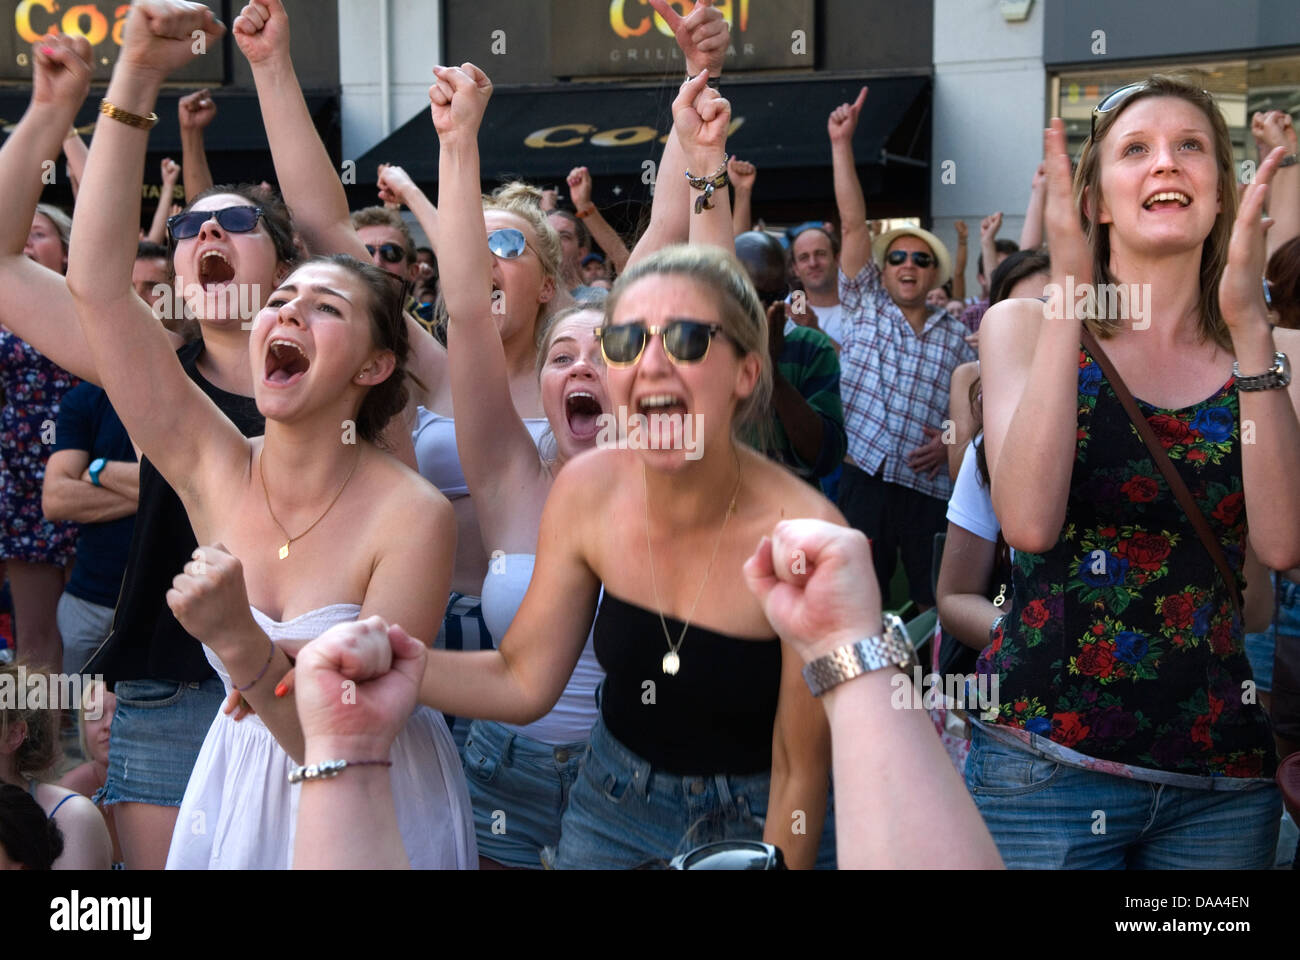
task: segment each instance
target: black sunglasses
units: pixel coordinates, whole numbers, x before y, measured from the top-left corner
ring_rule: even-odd
[[[912,263],[919,268],[927,269],[935,265],[937,261],[931,253],[920,251],[911,251],[910,256]],[[909,251],[899,250],[893,250],[886,255],[886,262],[893,266],[899,266],[907,262],[909,255]]]
[[[1114,110],[1134,94],[1149,87],[1147,81],[1141,81],[1120,87],[1113,91],[1100,101],[1092,111],[1090,136],[1095,142],[1096,136],[1097,121],[1101,116]]]
[[[168,228],[173,240],[179,241],[196,237],[204,224],[215,217],[220,227],[230,233],[243,233],[253,231],[263,212],[262,208],[257,206],[234,206],[215,211],[189,211],[169,217],[167,221]]]
[[[707,355],[712,338],[723,331],[721,325],[689,320],[674,320],[663,326],[649,326],[642,322],[597,327],[594,332],[601,345],[602,354],[607,365],[618,367],[632,366],[639,361],[651,337],[662,334],[665,351],[671,361],[678,364],[691,364],[703,361]]]
[[[369,244],[364,245],[371,256],[378,252],[383,260],[388,263],[393,264],[403,261],[406,257],[406,253],[405,249],[398,245],[391,243],[387,243],[377,246]]]

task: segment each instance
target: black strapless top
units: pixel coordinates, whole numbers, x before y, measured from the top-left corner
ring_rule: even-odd
[[[781,647],[776,638],[765,641],[735,638],[692,625],[679,649],[680,669],[674,677],[663,673],[662,662],[669,649],[657,613],[619,599],[606,590],[594,626],[594,651],[606,675],[601,704],[602,718],[610,733],[628,749],[661,771],[684,776],[723,774],[747,775],[769,771],[782,664]],[[664,617],[674,643],[682,630],[682,621]]]

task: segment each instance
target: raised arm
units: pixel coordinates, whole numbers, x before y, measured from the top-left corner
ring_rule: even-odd
[[[670,133],[661,158],[656,177],[649,225],[634,248],[628,260],[628,267],[668,245],[686,242],[690,230],[688,199],[691,191],[684,177],[688,164],[675,128]],[[686,63],[688,75],[695,76],[705,70],[715,79],[721,76],[730,37],[727,24],[720,11],[712,7],[711,0],[699,0],[689,16],[683,18],[664,0],[649,0],[673,31]]]
[[[173,199],[174,189],[180,176],[181,167],[168,157],[161,162],[161,184],[157,207],[147,238],[149,242],[165,246],[167,239],[167,222]]]
[[[1046,191],[1046,179],[1045,164],[1040,163],[1032,180],[1030,196],[1019,241],[1019,249],[1024,250],[1035,250],[1043,244],[1043,220]],[[987,275],[992,275],[990,269]]]
[[[683,84],[673,105],[674,125],[688,165],[688,172],[698,179],[691,183],[691,217],[688,235],[690,243],[716,246],[735,254],[735,236],[730,210],[730,196],[725,184],[710,191],[707,186],[702,190],[696,185],[702,180],[712,184],[727,173],[726,139],[731,116],[729,102],[707,84],[708,75],[706,71]]]
[[[235,39],[251,66],[278,180],[287,204],[293,212],[296,226],[312,254],[347,253],[365,262],[370,257],[351,224],[347,198],[338,172],[333,166],[308,111],[290,56],[288,17],[280,0],[261,0],[245,5],[232,27]]]
[[[217,109],[208,89],[203,89],[181,98],[178,102],[178,118],[181,130],[182,150],[182,179],[185,189],[185,201],[188,205],[200,194],[214,185],[206,154],[205,141],[205,130],[216,117]]]
[[[0,205],[0,322],[46,357],[85,381],[98,382],[94,360],[83,337],[64,277],[29,259],[23,252],[43,187],[40,173],[45,162],[55,163],[60,153],[61,139],[70,127],[88,91],[91,77],[90,48],[84,38],[55,34],[38,41],[32,48],[33,78],[32,99],[26,113],[0,148],[0,182],[5,185],[5,199]]]
[[[592,201],[592,179],[586,166],[574,168],[570,173],[567,180],[577,215],[582,218],[592,237],[601,248],[617,273],[622,273],[626,266],[630,253],[622,238],[605,219],[598,208]]]
[[[416,185],[403,168],[395,165],[381,164],[378,171],[378,184],[380,201],[386,204],[393,203],[406,206],[410,209],[425,233],[436,257],[438,253],[438,235],[440,228],[440,217],[437,209],[424,192]]]
[[[750,230],[753,224],[752,207],[752,199],[756,178],[756,167],[751,163],[733,157],[728,160],[728,173],[734,193],[733,230],[737,236]]]
[[[558,700],[581,654],[595,613],[600,583],[587,562],[587,517],[598,515],[601,492],[608,484],[606,452],[575,459],[558,473],[543,511],[533,576],[522,604],[498,650],[471,653],[432,649],[421,687],[420,702],[452,714],[519,724],[531,722],[548,713]]]
[[[1001,866],[997,850],[975,806],[947,756],[924,711],[895,708],[900,691],[909,703],[913,695],[911,678],[892,667],[869,672],[831,688],[820,698],[830,725],[835,788],[838,861],[841,869],[884,868],[993,868]],[[765,537],[745,566],[746,580],[787,649],[807,663],[863,638],[881,634],[881,599],[871,572],[870,547],[862,533],[817,520],[803,519],[778,523],[770,539]],[[801,556],[807,561],[796,571],[784,558]]]
[[[1300,503],[1294,495],[1295,478],[1300,475],[1300,381],[1293,377],[1289,389],[1270,389],[1239,392],[1241,424],[1254,424],[1255,442],[1241,443],[1243,487],[1247,512],[1268,520],[1250,527],[1250,543],[1261,563],[1274,570],[1287,570],[1300,564]],[[1265,230],[1262,220],[1264,202],[1286,148],[1280,145],[1267,156],[1242,198],[1229,246],[1227,265],[1219,289],[1220,306],[1230,332],[1234,354],[1243,376],[1257,375],[1273,367],[1275,351],[1300,358],[1300,332],[1270,327],[1260,279],[1266,262]]]
[[[182,371],[169,336],[131,287],[141,200],[139,190],[123,186],[142,182],[148,130],[107,116],[94,137],[75,220],[67,280],[86,341],[113,406],[130,435],[190,506],[207,479],[247,457],[246,443],[237,429]],[[224,30],[205,5],[174,0],[146,0],[131,7],[122,54],[115,67],[106,98],[119,112],[148,118],[167,74],[192,59],[193,33],[200,30],[214,47]]]
[[[1002,212],[996,212],[982,218],[980,234],[981,260],[983,267],[983,273],[987,283],[997,265],[996,239],[1002,223],[1003,217]]]
[[[965,275],[968,261],[968,227],[964,220],[958,220],[953,223],[957,238],[954,268],[952,280],[952,299],[964,300],[966,295]]]
[[[1074,303],[1063,296],[1069,276],[1078,287],[1092,282],[1091,258],[1071,191],[1071,174],[1063,121],[1055,117],[1045,135],[1045,160],[1048,178],[1045,219],[1051,257],[1051,291],[1057,294],[1046,305],[1033,300],[1010,300],[992,306],[982,322],[979,346],[983,397],[985,448],[994,507],[1009,546],[1032,553],[1042,553],[1056,544],[1065,518],[1071,475],[1074,467],[1077,424],[1077,378],[1081,323],[1074,313]]]
[[[520,486],[540,476],[542,465],[534,444],[513,403],[504,346],[493,317],[493,270],[480,194],[480,171],[477,135],[493,87],[481,69],[467,63],[460,67],[435,67],[436,82],[430,89],[433,121],[440,141],[439,200],[441,229],[456,242],[444,244],[440,260],[441,288],[448,312],[447,343],[448,367],[457,422],[457,448],[467,483],[474,497],[486,499],[485,513],[509,510],[520,498]],[[527,304],[507,307],[527,309]]]
[[[88,148],[74,127],[71,127],[62,145],[67,164],[67,170],[73,193],[74,201],[79,192],[80,183],[83,178],[86,159],[88,155]]]
[[[854,278],[871,259],[871,237],[867,222],[864,196],[856,169],[852,141],[862,107],[869,89],[864,86],[853,104],[842,104],[833,111],[828,121],[828,131],[831,142],[834,190],[841,223],[842,239],[840,267],[842,274]]]
[[[1300,234],[1300,164],[1293,163],[1285,167],[1275,168],[1267,197],[1268,214],[1274,222],[1272,227],[1266,234],[1267,254],[1270,258],[1279,247]],[[1258,162],[1260,166],[1271,151],[1281,147],[1285,156],[1295,157],[1297,153],[1297,134],[1290,114],[1278,109],[1265,114],[1257,113],[1252,117],[1252,131],[1257,147]]]

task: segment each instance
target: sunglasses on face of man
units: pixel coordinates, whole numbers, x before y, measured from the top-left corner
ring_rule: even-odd
[[[911,261],[916,267],[927,269],[935,266],[937,262],[932,253],[921,251],[892,250],[886,256],[886,263],[891,266],[900,266],[906,263],[910,256]]]

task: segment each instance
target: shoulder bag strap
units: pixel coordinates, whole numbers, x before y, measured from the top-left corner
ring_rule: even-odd
[[[1083,344],[1099,366],[1147,448],[1153,460],[1219,571],[1229,591],[1237,617],[1242,620],[1242,601],[1236,578],[1219,544],[1215,538],[1204,516],[1130,392],[1092,333],[1084,326],[1081,337]]]

